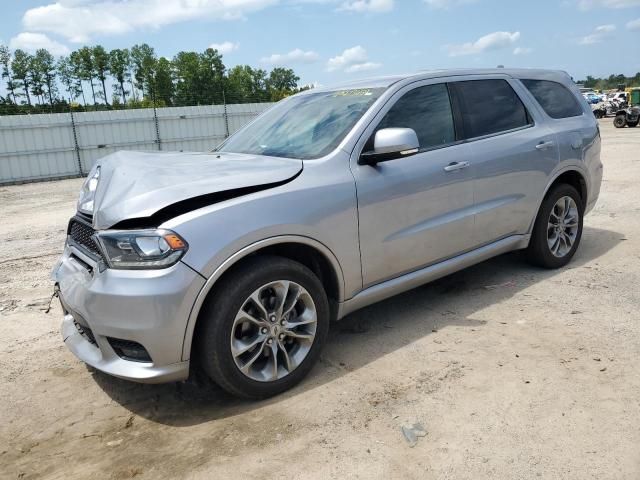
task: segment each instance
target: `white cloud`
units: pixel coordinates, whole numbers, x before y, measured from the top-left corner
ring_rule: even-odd
[[[354,73],[373,70],[383,66],[379,63],[371,62],[369,61],[367,51],[360,45],[344,50],[340,55],[330,58],[327,63],[327,71],[337,71],[341,70],[350,73]]]
[[[350,66],[345,69],[345,72],[349,73],[353,73],[369,71],[377,69],[383,65],[381,63],[371,62],[365,62],[363,63],[355,64]]]
[[[494,32],[480,38],[474,42],[468,42],[463,44],[453,45],[446,45],[445,48],[451,57],[458,56],[478,54],[490,50],[494,50],[507,47],[515,43],[520,37],[520,32]]]
[[[327,64],[327,69],[330,71],[340,70],[357,63],[363,63],[367,61],[367,52],[362,46],[356,46],[351,48],[344,50],[342,54],[335,57],[330,58]]]
[[[285,54],[273,54],[267,57],[262,58],[260,62],[275,65],[283,65],[299,63],[313,63],[318,60],[319,56],[315,51],[304,51],[301,49],[297,48]]]
[[[635,7],[640,5],[640,0],[578,0],[578,4],[581,9],[585,10],[598,7],[611,8],[615,9]]]
[[[22,49],[28,52],[32,53],[41,48],[47,49],[51,54],[56,56],[61,55],[66,55],[70,53],[69,48],[58,42],[52,40],[44,34],[28,32],[22,32],[12,38],[9,43],[9,47],[13,50],[18,49]]]
[[[532,48],[524,47],[516,47],[513,52],[514,55],[525,55],[530,53],[534,50]]]
[[[626,24],[626,28],[630,30],[640,30],[640,18],[630,21]]]
[[[74,42],[88,42],[91,37],[122,34],[143,28],[156,29],[165,25],[202,18],[221,20],[226,20],[242,18],[244,14],[260,10],[277,3],[280,0],[93,0],[58,0],[57,2],[29,9],[25,12],[22,21],[27,30],[52,33],[62,36]]]
[[[465,4],[473,3],[478,0],[423,0],[426,4],[433,8],[440,9],[445,9],[454,7],[459,6]]]
[[[338,10],[361,12],[371,12],[378,13],[391,11],[394,7],[394,0],[349,0],[342,3]]]
[[[579,45],[590,45],[602,42],[602,41],[611,36],[611,35],[616,29],[615,25],[607,24],[609,25],[603,25],[596,27],[594,31],[590,34],[579,39]]]
[[[225,41],[221,43],[213,43],[208,47],[216,50],[223,55],[228,54],[238,49],[239,49],[239,44],[228,41]]]

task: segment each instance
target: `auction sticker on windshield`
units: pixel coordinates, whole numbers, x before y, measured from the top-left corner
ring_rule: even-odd
[[[343,90],[335,92],[332,96],[336,97],[355,96],[371,96],[373,93],[371,89],[352,89],[350,90]]]

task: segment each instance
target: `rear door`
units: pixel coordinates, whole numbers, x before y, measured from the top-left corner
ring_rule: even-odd
[[[521,97],[525,90],[518,82],[505,76],[504,78],[479,78],[455,82],[450,85],[465,139],[471,151],[471,161],[474,179],[475,205],[476,210],[474,236],[476,245],[481,246],[517,234],[527,233],[535,215],[541,192],[545,189],[549,175],[558,163],[558,148],[555,134],[540,117],[538,112],[526,107]]]

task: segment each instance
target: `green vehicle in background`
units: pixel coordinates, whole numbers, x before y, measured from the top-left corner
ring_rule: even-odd
[[[617,128],[623,128],[627,126],[631,128],[637,127],[640,120],[640,88],[630,88],[626,90],[629,105],[627,108],[618,110],[614,119],[614,126]]]

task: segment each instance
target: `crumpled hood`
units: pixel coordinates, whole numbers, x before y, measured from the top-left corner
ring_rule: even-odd
[[[121,151],[100,159],[96,164],[100,166],[100,178],[96,192],[93,225],[97,229],[108,228],[126,219],[150,217],[161,209],[189,199],[222,192],[281,183],[294,178],[303,168],[302,160],[228,153],[139,152]]]

